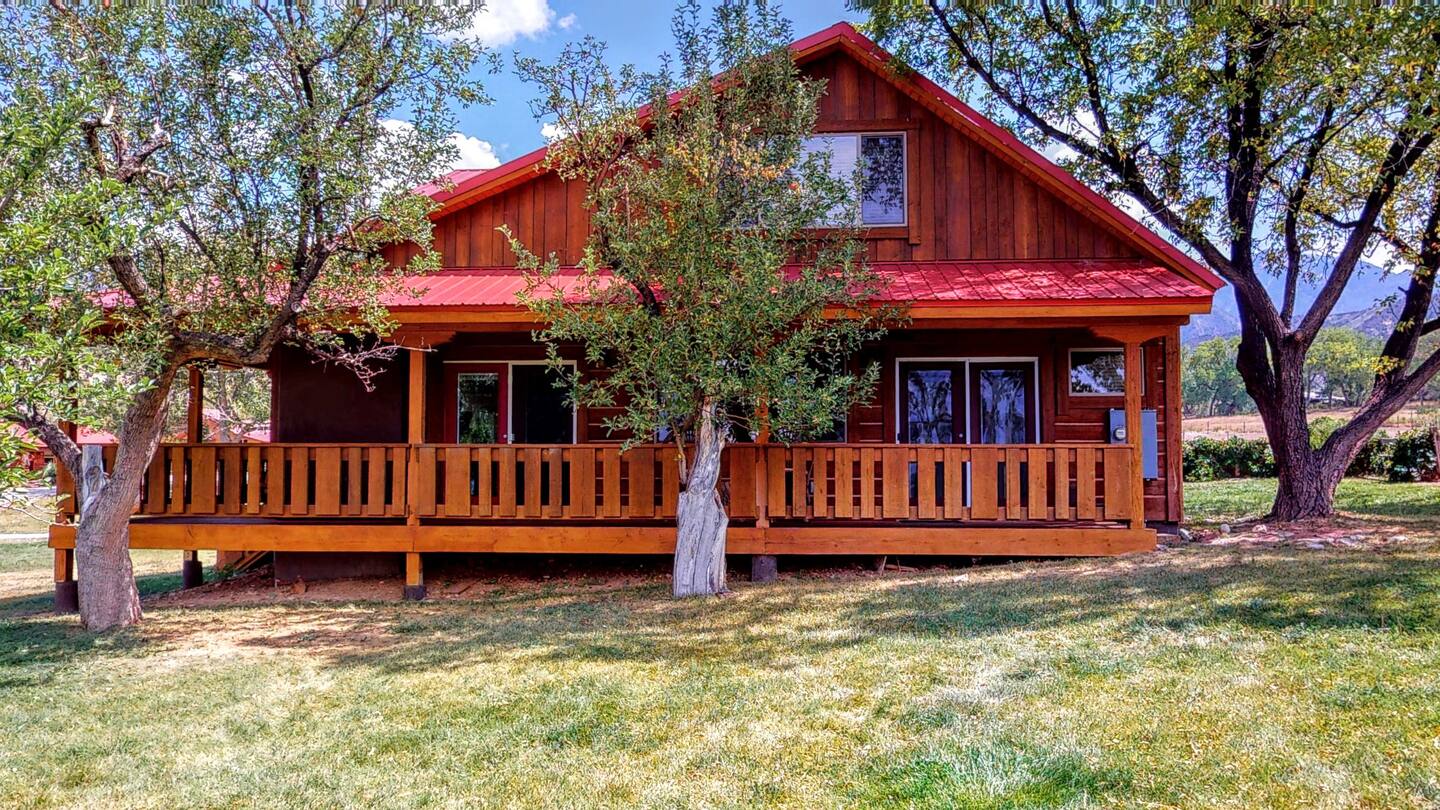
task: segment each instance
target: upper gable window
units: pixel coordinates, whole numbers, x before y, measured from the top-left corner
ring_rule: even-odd
[[[804,148],[807,153],[829,152],[831,176],[849,183],[858,166],[863,169],[861,179],[860,224],[867,226],[894,226],[906,224],[906,202],[907,186],[904,133],[826,133],[807,138]]]

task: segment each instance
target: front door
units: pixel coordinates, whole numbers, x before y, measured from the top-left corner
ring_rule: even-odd
[[[1035,366],[1031,361],[1019,362],[973,362],[969,364],[970,386],[970,441],[979,444],[1022,444],[1035,442]]]
[[[471,444],[486,444],[509,443],[506,434],[508,422],[507,406],[508,400],[506,365],[502,364],[472,363],[446,363],[445,368],[445,440],[450,443]]]
[[[963,362],[904,362],[899,368],[901,382],[900,397],[901,430],[900,440],[907,443],[963,443],[965,439],[965,379]]]

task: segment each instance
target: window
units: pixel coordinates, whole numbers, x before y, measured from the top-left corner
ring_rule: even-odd
[[[829,153],[831,176],[849,183],[858,166],[861,170],[860,224],[868,226],[897,226],[906,224],[906,182],[905,137],[903,133],[857,134],[836,133],[817,135],[807,139],[804,148],[807,153],[825,152]]]
[[[1123,348],[1105,349],[1071,349],[1070,354],[1070,393],[1074,395],[1123,395],[1125,390],[1125,364]]]
[[[561,378],[546,364],[517,364],[510,366],[511,397],[509,413],[513,441],[517,443],[544,444],[568,444],[574,442],[574,412]]]
[[[545,364],[532,362],[492,362],[446,361],[444,380],[445,442],[466,444],[567,444],[575,442],[575,411],[568,398],[568,389],[556,385],[560,378]]]

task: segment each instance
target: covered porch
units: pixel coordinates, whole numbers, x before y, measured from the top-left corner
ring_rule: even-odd
[[[1178,364],[1168,363],[1178,321],[1096,321],[1071,338],[1056,337],[1076,325],[1040,322],[1030,329],[927,324],[931,328],[875,348],[874,357],[888,369],[871,410],[851,414],[835,440],[786,445],[760,438],[727,447],[721,486],[731,519],[727,551],[744,555],[856,555],[1073,556],[1108,555],[1153,549],[1157,533],[1146,525],[1148,485],[1151,519],[1166,520],[1165,493],[1179,478],[1146,479],[1141,405],[1178,406],[1178,385],[1143,392],[1145,379],[1178,377]],[[402,408],[339,403],[337,420],[365,414],[399,422],[405,441],[288,441],[284,423],[275,423],[277,442],[266,444],[185,443],[162,446],[151,463],[130,529],[131,547],[232,552],[380,552],[404,555],[408,583],[423,594],[423,557],[426,553],[661,554],[673,552],[678,458],[675,444],[643,444],[624,451],[617,442],[596,441],[584,426],[597,418],[574,410],[560,442],[517,442],[515,412],[545,413],[546,407],[515,398],[514,368],[535,363],[529,356],[497,365],[499,346],[529,340],[519,328],[468,334],[425,326],[400,333],[410,355],[400,368]],[[1054,409],[1075,346],[1098,343],[1115,347],[1124,389],[1083,405],[1120,405],[1124,431],[1085,427],[1082,440],[1067,439],[1065,416]],[[465,429],[464,372],[491,376],[497,390],[479,406],[493,441],[463,443]],[[910,412],[916,380],[931,380],[943,370],[953,406],[945,420]],[[74,581],[72,498],[50,531],[57,583]],[[974,407],[986,369],[1023,381],[1002,411]],[[1026,346],[1022,337],[1050,347],[1006,355],[995,346]],[[536,430],[555,430],[565,419],[532,419]],[[276,386],[295,385],[293,373],[280,373]],[[73,495],[73,485],[61,477],[61,495]]]

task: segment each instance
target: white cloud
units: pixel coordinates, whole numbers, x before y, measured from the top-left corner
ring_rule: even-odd
[[[446,168],[441,173],[462,169],[486,169],[498,166],[500,162],[493,146],[490,142],[458,132],[452,132],[446,138],[454,146],[458,154]],[[400,137],[409,135],[415,129],[411,123],[397,119],[384,119],[381,124],[386,130]]]
[[[457,35],[464,36],[473,36],[486,46],[499,47],[507,45],[522,37],[533,40],[548,32],[555,21],[556,14],[547,0],[486,0],[482,8],[473,15],[470,25]],[[560,20],[561,28],[567,28],[575,23],[575,15],[569,14]]]
[[[1071,136],[1091,144],[1098,143],[1098,126],[1093,113],[1085,108],[1077,107],[1071,118],[1053,125]],[[1075,159],[1079,154],[1069,146],[1053,141],[1048,140],[1042,154],[1051,161],[1058,164]]]
[[[457,147],[459,154],[458,159],[451,165],[451,169],[486,169],[498,166],[500,162],[491,143],[459,132],[450,133],[449,140]]]
[[[577,23],[577,16],[573,12],[560,18],[557,22],[558,27],[562,30],[569,30]]]
[[[563,127],[555,123],[547,123],[541,125],[540,132],[543,138],[548,142],[553,142],[563,137],[568,134]]]

